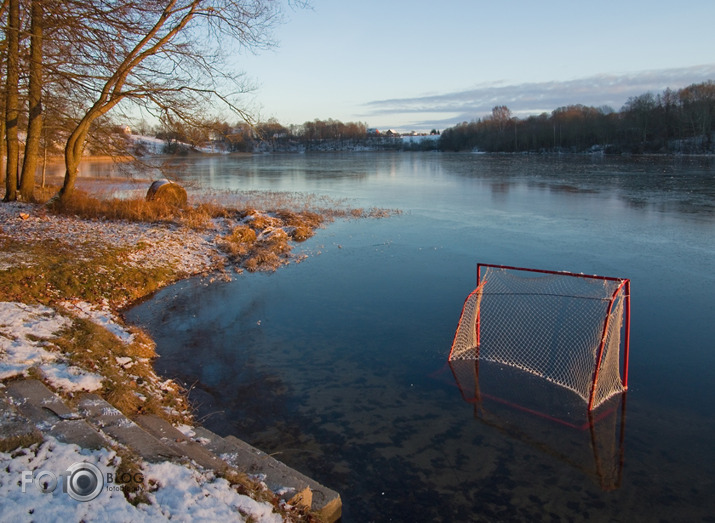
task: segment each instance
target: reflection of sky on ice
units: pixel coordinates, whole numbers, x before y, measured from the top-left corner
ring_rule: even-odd
[[[129,312],[129,319],[146,325],[158,343],[158,370],[195,385],[197,405],[209,428],[237,434],[341,492],[349,520],[420,517],[462,521],[472,515],[521,519],[540,516],[545,508],[563,518],[673,517],[685,509],[695,519],[715,509],[703,489],[712,480],[700,466],[712,451],[706,435],[714,428],[710,414],[713,323],[713,206],[715,186],[710,160],[617,158],[367,153],[201,159],[190,170],[192,177],[212,187],[309,192],[350,199],[351,205],[401,208],[404,213],[384,220],[335,221],[301,246],[310,258],[270,274],[245,274],[228,283],[181,282]],[[633,288],[630,375],[623,486],[607,494],[583,471],[473,418],[472,406],[463,401],[445,363],[464,298],[474,287],[477,261],[630,278]],[[213,178],[200,178],[211,164]]]

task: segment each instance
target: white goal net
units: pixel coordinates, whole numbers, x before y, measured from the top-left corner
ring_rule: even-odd
[[[537,376],[574,392],[588,404],[589,410],[594,409],[611,397],[627,389],[627,362],[630,298],[630,280],[569,273],[479,264],[478,269],[478,286],[466,299],[448,360],[482,360],[509,366]]]

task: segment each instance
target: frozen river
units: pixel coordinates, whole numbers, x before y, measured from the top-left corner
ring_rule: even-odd
[[[715,425],[715,171],[714,159],[509,156],[424,153],[356,153],[192,159],[175,164],[177,177],[217,189],[289,191],[349,198],[352,206],[399,208],[404,213],[385,219],[336,221],[299,247],[309,258],[270,274],[242,274],[227,284],[188,280],[165,289],[127,313],[128,320],[147,328],[158,344],[157,370],[190,386],[200,420],[213,431],[242,438],[343,494],[344,521],[597,520],[605,521],[702,520],[715,514],[715,446],[711,443]],[[533,423],[525,414],[509,414],[508,429],[475,417],[472,405],[464,401],[445,363],[465,296],[474,288],[476,262],[491,263],[630,278],[632,283],[631,357],[623,440],[619,423],[613,426],[615,453],[594,455],[589,432],[564,435],[562,428]]]

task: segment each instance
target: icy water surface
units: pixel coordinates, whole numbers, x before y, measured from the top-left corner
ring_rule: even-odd
[[[203,159],[176,165],[182,176],[214,188],[306,192],[351,199],[355,206],[401,208],[404,213],[387,219],[340,221],[329,225],[300,247],[309,258],[270,274],[242,274],[230,282],[183,281],[127,312],[128,320],[146,327],[158,342],[157,370],[188,385],[204,425],[223,435],[234,434],[342,493],[345,521],[472,521],[593,520],[602,521],[707,520],[715,515],[715,460],[713,403],[715,392],[715,161],[706,159],[610,158],[368,153],[364,154],[287,155]],[[575,414],[582,419],[570,427],[509,407],[497,400],[514,391],[527,391],[531,398],[548,398],[554,393],[514,375],[495,386],[488,371],[481,368],[483,401],[475,406],[472,386],[461,392],[446,360],[464,299],[474,287],[477,261],[630,278],[632,282],[631,359],[627,402],[614,401],[591,423],[583,410]],[[455,371],[468,381],[475,374],[468,368]]]

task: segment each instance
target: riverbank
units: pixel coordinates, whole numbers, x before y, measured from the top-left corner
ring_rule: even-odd
[[[274,270],[283,264],[301,261],[291,253],[295,243],[311,236],[317,227],[336,217],[385,216],[384,211],[351,209],[340,203],[292,195],[192,194],[193,204],[182,210],[145,202],[142,198],[116,199],[111,194],[130,190],[124,180],[94,181],[91,185],[93,194],[82,195],[68,207],[49,209],[45,205],[14,202],[0,204],[0,377],[3,391],[9,382],[27,377],[39,379],[74,409],[81,393],[95,392],[128,418],[147,415],[157,416],[179,427],[195,426],[185,393],[177,384],[157,376],[153,369],[154,343],[142,330],[126,326],[121,319],[121,309],[165,286],[186,277],[229,278],[234,271]],[[13,471],[32,456],[33,469],[62,468],[67,454],[81,451],[64,449],[58,442],[25,441],[19,448],[6,441],[0,459]],[[268,502],[281,519],[295,520],[316,518],[315,514],[281,503],[276,496]],[[252,497],[265,503],[267,488],[257,479],[235,483]],[[159,503],[160,496],[137,497],[136,490],[125,501],[133,506]],[[96,458],[106,466],[122,466],[117,449],[109,449],[111,456]],[[248,517],[269,522],[264,506]],[[212,474],[201,475],[200,488],[213,484]],[[17,483],[11,478],[1,489],[11,491]],[[147,483],[137,489],[155,493],[155,487]],[[53,452],[63,456],[61,463],[50,461]],[[28,502],[28,512],[36,508],[28,498],[14,498]],[[147,472],[152,469],[139,461],[138,467]],[[222,495],[214,501],[223,504]],[[271,203],[271,208],[257,205]]]

